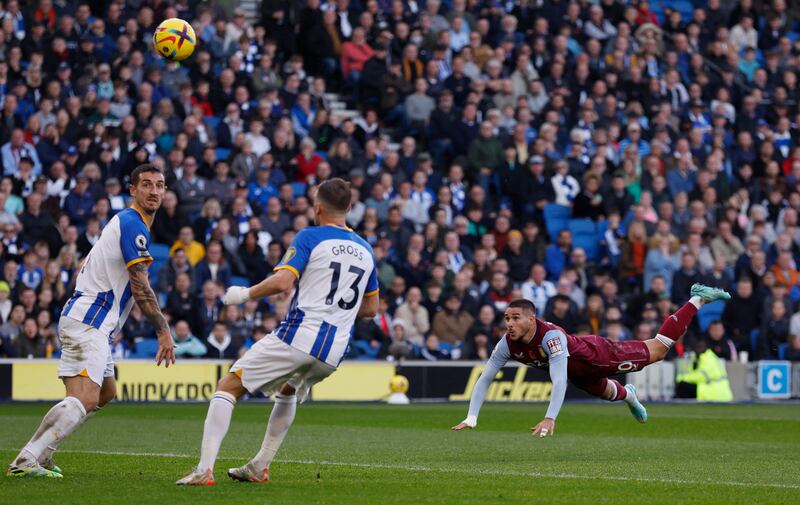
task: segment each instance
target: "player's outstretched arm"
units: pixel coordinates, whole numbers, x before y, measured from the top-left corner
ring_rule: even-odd
[[[567,388],[568,362],[569,356],[566,337],[561,331],[552,331],[547,333],[543,339],[542,347],[548,355],[549,363],[549,370],[552,386],[550,403],[544,420],[532,428],[532,435],[541,437],[552,436],[554,432],[556,418],[563,404]]]
[[[248,288],[239,286],[233,286],[228,288],[222,300],[225,305],[236,305],[244,303],[250,300],[257,300],[264,297],[271,296],[287,291],[294,287],[296,278],[294,273],[288,269],[279,269],[260,283]]]
[[[148,268],[143,261],[130,266],[128,270],[132,296],[147,319],[155,327],[158,340],[158,349],[156,357],[157,366],[163,361],[166,367],[175,363],[174,344],[167,322],[159,307],[157,298],[150,284],[148,276]]]
[[[497,374],[510,358],[510,352],[507,344],[504,338],[498,342],[493,351],[472,392],[469,405],[468,416],[460,423],[450,428],[454,431],[460,431],[469,428],[476,428],[478,415],[484,401],[489,387]]]

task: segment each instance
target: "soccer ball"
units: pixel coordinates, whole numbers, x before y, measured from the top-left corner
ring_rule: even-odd
[[[193,52],[197,41],[195,33],[191,25],[187,22],[181,19],[175,18],[171,18],[165,20],[157,27],[153,36],[153,45],[155,49],[163,58],[174,61],[182,61],[189,57]]]
[[[408,380],[405,376],[401,375],[394,375],[390,381],[389,385],[391,393],[406,393],[409,388],[409,384]]]

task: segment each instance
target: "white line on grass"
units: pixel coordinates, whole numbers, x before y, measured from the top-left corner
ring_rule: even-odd
[[[647,482],[661,484],[695,485],[699,484],[710,485],[791,489],[800,489],[800,484],[766,483],[754,483],[734,481],[695,480],[675,478],[657,478],[630,476],[602,476],[582,475],[567,473],[522,472],[511,470],[471,469],[373,463],[360,463],[352,462],[303,460],[297,459],[276,459],[275,462],[280,463],[347,467],[409,471],[499,476],[549,478],[579,480],[599,480],[629,482]],[[135,452],[92,450],[67,450],[58,452],[65,453],[90,454],[120,456],[182,458],[191,459],[199,456],[177,453]],[[243,461],[248,457],[220,457],[219,460],[230,460]],[[12,451],[16,449],[0,449]]]

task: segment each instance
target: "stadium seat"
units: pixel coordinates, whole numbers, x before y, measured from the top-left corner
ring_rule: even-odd
[[[568,228],[571,215],[571,210],[569,207],[557,204],[546,204],[543,210],[545,225],[551,240],[555,240],[557,237],[559,232]]]
[[[756,328],[751,331],[750,338],[750,349],[752,355],[755,351],[759,349],[760,332],[758,328]]]
[[[292,182],[293,195],[296,197],[305,195],[307,187],[306,183]]]
[[[686,22],[690,21],[692,18],[694,7],[693,3],[688,0],[671,0],[668,4],[669,7],[681,13],[682,20]]]
[[[230,280],[230,285],[233,286],[237,286],[246,287],[250,286],[250,283],[248,278],[239,276],[232,276]]]
[[[705,305],[698,311],[697,316],[699,326],[702,331],[706,331],[708,327],[712,322],[721,318],[725,305],[723,301],[715,301]]]
[[[351,342],[353,347],[356,349],[356,359],[373,360],[377,358],[378,349],[371,347],[369,342],[365,340],[356,340]]]
[[[220,117],[214,116],[207,116],[203,119],[206,124],[211,130],[216,131],[221,121]]]
[[[151,280],[157,279],[160,269],[168,262],[170,257],[169,252],[169,246],[162,244],[152,243],[149,248],[153,261],[150,266],[149,273]]]
[[[232,150],[228,148],[218,147],[216,149],[216,156],[217,160],[227,160],[231,154]]]
[[[158,349],[158,343],[157,339],[147,338],[136,341],[136,352],[130,354],[130,358],[135,359],[147,359],[155,357]]]
[[[586,219],[571,219],[568,223],[568,228],[572,235],[573,246],[582,248],[587,253],[587,258],[591,261],[595,261],[599,259],[600,245],[598,238],[597,229],[595,222],[588,218]]]
[[[789,345],[788,343],[781,343],[783,344],[779,344],[777,349],[778,355],[778,359],[781,360],[785,360],[787,351],[788,351]]]

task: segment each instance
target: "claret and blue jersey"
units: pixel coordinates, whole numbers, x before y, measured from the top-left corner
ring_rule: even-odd
[[[135,208],[127,208],[114,216],[103,230],[100,237],[87,256],[77,278],[75,292],[65,305],[62,312],[62,317],[68,317],[82,322],[97,329],[111,338],[121,329],[132,307],[133,301],[129,279],[128,267],[143,262],[149,265],[153,261],[149,250],[150,234],[143,216]]]
[[[297,286],[287,317],[277,329],[276,336],[291,346],[333,366],[338,366],[345,354],[350,339],[354,331],[354,325],[363,297],[378,295],[378,284],[375,260],[371,246],[350,228],[327,225],[307,228],[299,232],[275,270],[289,269],[298,279]]]

